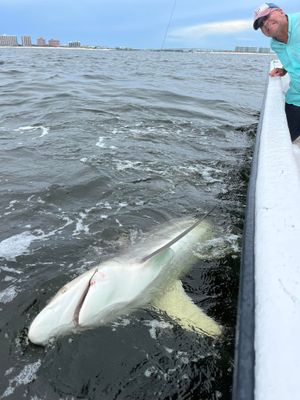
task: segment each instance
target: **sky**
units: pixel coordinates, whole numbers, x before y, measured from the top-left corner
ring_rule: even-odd
[[[252,0],[147,0],[0,0],[0,34],[17,35],[20,44],[22,35],[30,35],[34,44],[39,36],[48,40],[52,38],[60,40],[60,44],[67,44],[71,41],[80,41],[82,45],[94,45],[111,47],[150,48],[188,48],[233,50],[237,46],[246,46],[269,47],[270,40],[259,31],[254,31],[252,27],[254,10],[263,3]],[[300,0],[286,0],[276,4],[284,9],[286,13],[300,12]]]

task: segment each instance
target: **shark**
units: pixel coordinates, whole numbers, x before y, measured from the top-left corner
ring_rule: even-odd
[[[154,239],[150,235],[150,242],[142,245],[149,250],[146,256],[140,257],[141,250],[139,246],[134,250],[122,256],[112,258],[83,273],[62,287],[57,293],[32,321],[28,331],[28,338],[34,344],[44,346],[51,340],[60,336],[79,332],[111,323],[121,316],[128,315],[138,309],[150,308],[165,313],[185,330],[197,332],[198,334],[216,337],[221,334],[222,328],[214,319],[209,316],[185,293],[181,279],[195,263],[199,259],[200,247],[213,237],[211,228],[207,220],[183,220],[176,224],[176,229],[163,230],[163,240]]]

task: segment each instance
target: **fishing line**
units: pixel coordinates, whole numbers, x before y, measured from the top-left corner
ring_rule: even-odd
[[[165,42],[168,34],[169,28],[171,24],[173,17],[176,6],[177,0],[174,0],[172,9],[168,23],[166,29],[165,33],[161,46],[161,51],[164,48]]]
[[[164,48],[165,44],[173,18],[177,3],[177,0],[174,0],[169,18],[162,41],[161,46],[158,50],[160,53],[158,57],[157,63],[159,64],[161,62],[162,58],[162,52]],[[140,71],[142,67],[142,63],[143,62],[139,61],[134,71],[138,74]],[[159,116],[161,115],[157,112],[153,110],[153,112],[152,110],[154,117],[155,115]],[[160,72],[156,69],[153,75],[153,77]],[[142,111],[143,111],[143,107],[136,105],[136,108],[138,108]]]
[[[210,209],[203,217],[199,219],[193,224],[192,225],[177,236],[166,244],[143,258],[142,258],[140,262],[144,262],[151,258],[172,245],[178,241],[202,222],[214,211],[217,206],[216,205]]]

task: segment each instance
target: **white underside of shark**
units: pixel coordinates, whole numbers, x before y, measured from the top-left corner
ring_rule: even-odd
[[[158,247],[151,250],[150,255],[138,261],[136,256],[129,255],[104,262],[79,276],[64,286],[36,317],[30,326],[28,336],[31,342],[40,345],[46,345],[49,340],[55,337],[93,328],[110,323],[120,316],[128,314],[140,308],[153,307],[164,312],[185,329],[212,336],[221,335],[221,326],[204,313],[186,294],[179,279],[195,262],[199,253],[199,245],[212,238],[212,233],[208,224],[204,222],[194,224],[188,229],[188,222],[186,221],[178,225],[176,231],[168,232],[169,236],[165,236],[164,244],[160,243]]]

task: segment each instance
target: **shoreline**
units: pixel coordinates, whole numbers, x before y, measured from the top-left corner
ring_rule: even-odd
[[[73,50],[90,51],[151,51],[156,52],[158,51],[190,53],[190,52],[194,53],[203,54],[225,54],[244,55],[275,56],[275,53],[269,52],[241,52],[233,50],[200,50],[180,49],[176,50],[168,49],[144,49],[122,48],[107,48],[87,47],[81,46],[83,47],[76,47],[60,46],[56,47],[52,46],[0,46],[0,49],[28,49],[63,50],[68,50],[75,51]]]
[[[0,49],[6,48],[13,49],[42,49],[69,50],[95,50],[104,51],[117,50],[113,48],[105,48],[87,47],[83,47],[85,46],[79,47],[71,47],[65,46],[67,47],[61,46],[56,46],[58,47],[52,46],[0,46]]]

